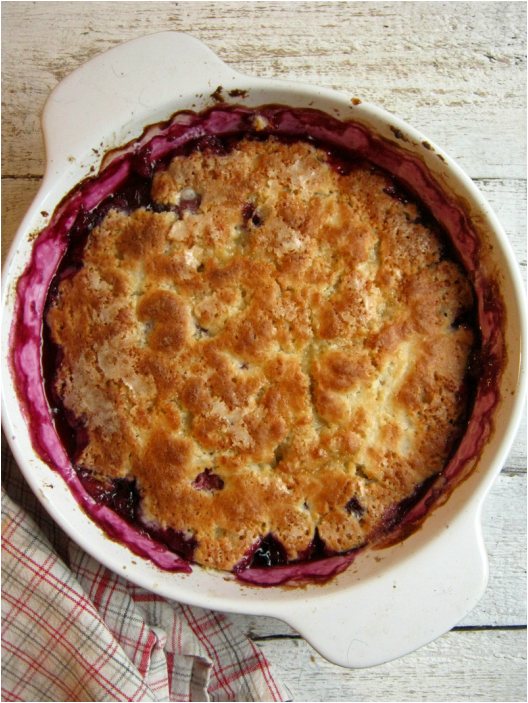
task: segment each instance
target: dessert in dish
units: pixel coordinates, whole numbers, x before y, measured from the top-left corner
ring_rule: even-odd
[[[359,156],[305,135],[274,135],[267,118],[246,111],[255,129],[188,139],[156,160],[150,148],[136,154],[127,177],[93,209],[81,209],[69,234],[71,240],[48,295],[45,338],[46,385],[55,423],[86,492],[140,530],[192,562],[225,570],[299,563],[353,551],[386,535],[447,465],[466,430],[473,397],[469,365],[479,341],[473,285],[447,235],[415,196],[410,196],[393,176]]]
[[[482,591],[485,569],[478,519],[485,490],[499,469],[513,424],[512,402],[518,358],[518,330],[523,330],[520,288],[505,236],[479,192],[450,159],[411,127],[377,109],[329,91],[232,75],[209,53],[196,55],[185,48],[201,45],[182,35],[157,35],[117,49],[78,72],[52,95],[44,116],[46,147],[49,157],[45,181],[18,234],[16,248],[9,255],[4,338],[8,368],[3,370],[6,432],[30,485],[60,525],[94,558],[148,590],[184,603],[227,611],[265,613],[286,620],[332,661],[348,667],[378,664],[420,646],[458,622]],[[397,178],[388,194],[424,207],[441,226],[456,254],[441,257],[460,261],[475,291],[475,314],[466,322],[479,332],[470,363],[470,418],[463,437],[443,470],[388,512],[386,537],[374,538],[376,548],[324,557],[321,539],[311,559],[267,568],[255,565],[282,561],[278,542],[264,539],[249,567],[234,573],[193,566],[193,543],[189,540],[186,560],[165,546],[185,536],[151,525],[142,526],[139,485],[128,479],[98,480],[90,470],[78,468],[75,452],[85,447],[83,419],[70,415],[53,397],[53,374],[60,361],[60,351],[46,338],[42,357],[43,324],[60,283],[82,266],[85,244],[91,230],[101,224],[111,209],[129,214],[140,205],[149,208],[151,171],[166,169],[178,150],[203,136],[255,135],[256,122],[270,125],[259,131],[285,140],[298,138],[332,150],[332,165],[339,167],[339,153],[363,158]],[[249,89],[237,106],[218,102],[206,111],[209,93],[219,83]],[[249,588],[245,584],[308,584],[303,593]],[[136,136],[141,136],[106,156],[98,168],[92,153]],[[173,110],[198,106],[196,112],[179,112],[139,134],[146,123],[165,115],[172,100]],[[399,540],[420,525],[424,529],[406,542],[380,552],[377,548]],[[355,558],[354,566],[322,588],[313,587],[337,573]],[[350,640],[350,619],[341,615],[349,611],[354,617],[355,646]],[[119,97],[124,84],[126,99],[117,110],[112,88]],[[155,48],[156,62],[142,47]],[[139,102],[131,119],[131,99]],[[158,66],[154,85],[151,66]],[[402,183],[412,197],[397,186]]]

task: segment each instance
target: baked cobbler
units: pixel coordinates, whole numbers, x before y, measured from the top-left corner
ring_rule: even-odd
[[[224,570],[297,562],[355,550],[387,533],[424,486],[446,466],[466,428],[472,399],[467,380],[469,360],[478,338],[472,286],[440,227],[392,177],[370,163],[308,139],[247,135],[199,138],[154,165],[138,165],[124,195],[103,203],[84,244],[70,259],[51,294],[46,320],[56,368],[49,383],[50,404],[65,417],[75,437],[71,453],[84,487],[142,530],[194,562]]]

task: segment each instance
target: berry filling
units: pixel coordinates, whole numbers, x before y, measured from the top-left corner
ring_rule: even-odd
[[[187,561],[192,561],[197,542],[191,535],[187,535],[170,528],[163,528],[149,524],[143,519],[140,506],[141,500],[141,495],[135,480],[123,479],[114,479],[110,481],[102,481],[94,477],[93,473],[79,466],[77,473],[82,485],[89,495],[99,504],[109,508],[131,525],[136,526],[144,535],[148,535],[153,540],[164,545]]]
[[[216,474],[212,473],[212,469],[206,469],[199,474],[193,483],[193,487],[199,490],[203,490],[212,492],[220,490],[224,487],[224,482],[221,477]]]
[[[350,514],[352,514],[360,518],[365,512],[365,508],[361,504],[358,499],[354,496],[349,500],[345,506],[345,510]]]

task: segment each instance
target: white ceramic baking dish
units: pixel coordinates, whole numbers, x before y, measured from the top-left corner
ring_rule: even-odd
[[[2,338],[3,420],[8,441],[29,484],[57,523],[85,550],[114,571],[145,588],[180,602],[223,611],[275,617],[287,622],[329,660],[340,665],[355,668],[377,665],[412,651],[451,629],[475,606],[486,588],[488,567],[481,529],[481,512],[486,495],[505,461],[519,425],[525,387],[524,346],[527,334],[522,281],[508,240],[486,200],[454,162],[421,134],[392,115],[343,93],[296,83],[248,77],[233,71],[199,41],[187,35],[168,31],[131,41],[96,57],[67,77],[52,93],[45,106],[42,121],[47,160],[43,183],[17,234],[4,268]],[[224,574],[194,567],[192,574],[171,573],[131,553],[127,547],[108,539],[99,527],[81,510],[65,482],[35,452],[13,382],[8,359],[17,281],[30,260],[35,233],[42,229],[65,194],[83,178],[99,168],[102,154],[139,136],[146,125],[162,121],[180,109],[202,110],[212,104],[211,95],[220,86],[227,102],[240,102],[250,107],[274,103],[322,110],[339,119],[355,119],[372,133],[418,157],[445,191],[455,194],[486,246],[507,309],[506,344],[507,360],[500,387],[501,399],[493,419],[493,430],[470,476],[458,486],[446,503],[432,512],[420,529],[404,541],[386,549],[361,553],[347,570],[324,585],[309,585],[302,588],[261,588],[242,585]],[[247,91],[231,99],[229,91]]]

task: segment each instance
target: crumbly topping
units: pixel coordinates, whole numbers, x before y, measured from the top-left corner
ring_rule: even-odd
[[[85,423],[89,439],[78,464],[105,478],[136,478],[141,492],[144,518],[196,538],[196,562],[222,569],[232,569],[260,538],[270,534],[282,543],[290,560],[302,558],[317,533],[330,550],[343,551],[362,545],[375,535],[388,511],[434,473],[441,471],[463,430],[466,408],[464,381],[474,334],[469,325],[456,323],[473,305],[472,289],[459,265],[444,258],[439,236],[421,222],[416,206],[392,196],[390,177],[363,165],[342,176],[329,164],[326,153],[304,142],[286,144],[271,138],[265,141],[243,140],[228,153],[197,152],[174,158],[167,169],[154,174],[151,197],[168,211],[137,210],[130,215],[113,210],[90,235],[80,271],[64,281],[46,319],[63,356],[54,385],[66,408]]]

